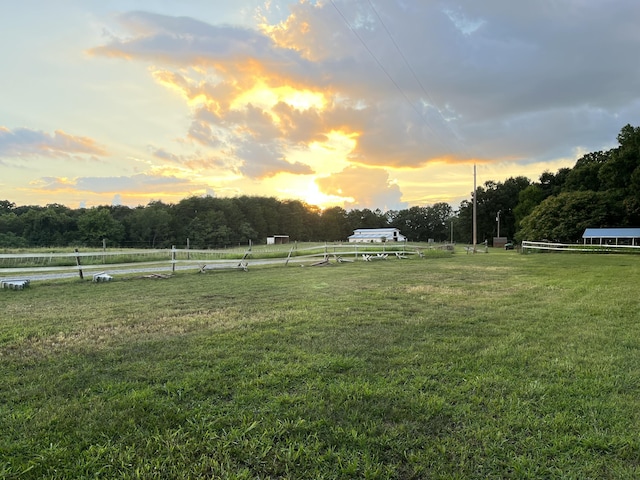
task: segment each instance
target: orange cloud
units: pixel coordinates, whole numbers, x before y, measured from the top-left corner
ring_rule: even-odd
[[[292,49],[300,53],[303,58],[313,61],[318,61],[335,52],[327,41],[326,32],[336,30],[332,24],[335,20],[335,13],[323,8],[315,8],[304,1],[290,6],[291,14],[283,21],[275,25],[270,25],[264,16],[259,26],[262,32],[274,41],[277,46],[281,48]]]
[[[52,157],[65,157],[70,158],[82,155],[97,156],[107,156],[107,150],[91,138],[71,135],[57,129],[52,136],[45,132],[22,128],[11,130],[5,127],[0,126],[0,157],[29,157],[33,156]]]
[[[401,200],[402,194],[398,185],[390,181],[388,172],[382,169],[361,167],[348,167],[341,172],[316,179],[316,183],[323,194],[331,196],[338,196],[345,199],[345,206],[352,208],[377,208],[394,209],[405,208],[406,204]]]

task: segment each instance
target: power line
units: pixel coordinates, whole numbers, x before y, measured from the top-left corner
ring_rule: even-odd
[[[380,68],[394,85],[404,98],[409,105],[423,122],[446,149],[451,153],[446,144],[439,138],[436,132],[417,108],[387,70],[382,63],[368,46],[364,40],[351,25],[349,21],[337,6],[333,0],[330,2],[351,31],[361,43]],[[375,9],[374,10],[384,28],[401,55],[407,65],[408,63],[388,30],[380,18]],[[414,78],[418,79],[413,69],[409,66]],[[426,92],[418,80],[418,82],[426,93]],[[427,97],[431,102],[431,100],[427,93]]]
[[[378,20],[398,52],[404,63],[410,71],[412,76],[420,88],[422,92],[430,104],[433,105],[438,114],[442,120],[443,124],[458,142],[463,143],[463,142],[453,130],[447,126],[448,124],[441,111],[436,105],[432,98],[417,75],[415,71],[406,57],[375,7],[371,0],[368,0],[368,4],[375,14]],[[433,133],[437,136],[436,132],[432,130]]]

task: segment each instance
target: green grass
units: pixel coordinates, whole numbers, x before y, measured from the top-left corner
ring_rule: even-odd
[[[640,478],[640,330],[637,300],[640,294],[640,257],[619,255],[520,255],[514,252],[493,251],[483,254],[352,263],[320,267],[268,267],[239,271],[178,274],[169,279],[116,278],[111,284],[74,281],[36,282],[23,291],[0,290],[0,478],[373,478],[561,478]]]

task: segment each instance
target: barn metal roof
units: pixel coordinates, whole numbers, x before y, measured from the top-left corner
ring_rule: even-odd
[[[354,234],[351,235],[347,238],[370,239],[375,239],[383,237],[394,237],[394,232],[397,232],[397,237],[405,238],[405,236],[400,233],[399,229],[395,228],[374,228],[368,229],[358,229],[354,230]]]
[[[383,236],[385,236],[380,233],[358,233],[356,234],[351,235],[347,238],[355,238],[353,237],[362,238],[379,238]]]
[[[640,238],[640,228],[586,228],[582,238]]]
[[[389,228],[363,228],[354,230],[354,234],[361,233],[361,234],[376,233],[376,234],[393,232],[394,231],[398,231],[399,233],[399,229],[391,227]]]

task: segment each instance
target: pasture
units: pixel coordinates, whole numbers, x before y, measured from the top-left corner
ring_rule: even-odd
[[[72,280],[36,282],[22,291],[0,290],[0,478],[142,478],[300,479],[635,478],[640,477],[640,257],[630,255],[534,254],[494,251],[488,254],[457,254],[422,258],[337,264],[323,267],[265,266],[244,271],[179,272],[167,279],[125,277],[106,283]]]

